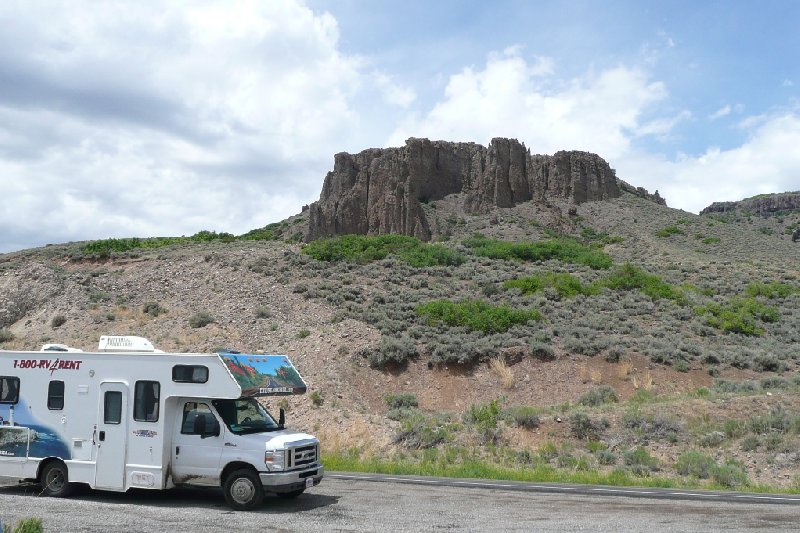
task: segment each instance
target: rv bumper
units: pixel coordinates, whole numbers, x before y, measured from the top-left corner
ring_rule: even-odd
[[[312,486],[318,485],[322,479],[324,474],[324,468],[321,464],[311,468],[287,472],[263,473],[259,474],[260,480],[266,491],[278,493],[291,492]]]

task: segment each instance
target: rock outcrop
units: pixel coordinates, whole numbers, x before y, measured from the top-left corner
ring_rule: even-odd
[[[701,215],[712,213],[723,213],[731,211],[746,212],[757,215],[763,216],[800,210],[800,191],[777,194],[760,195],[734,202],[715,202],[701,211]]]
[[[662,203],[664,199],[634,189],[616,178],[614,170],[599,155],[577,151],[561,151],[552,156],[531,154],[525,145],[514,139],[496,138],[486,147],[473,143],[455,143],[410,137],[404,147],[365,150],[357,154],[340,153],[335,156],[334,169],[327,174],[319,200],[309,206],[309,221],[308,240],[339,234],[376,234],[397,233],[415,236],[423,240],[431,239],[431,229],[421,204],[441,199],[448,195],[464,193],[464,208],[471,213],[483,213],[494,207],[512,207],[520,203],[531,201],[545,203],[548,198],[561,198],[576,204],[619,197],[624,187]]]

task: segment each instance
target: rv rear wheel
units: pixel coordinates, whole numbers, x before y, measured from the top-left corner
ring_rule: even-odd
[[[224,492],[227,503],[235,510],[250,510],[256,507],[262,503],[264,496],[264,490],[259,478],[253,470],[245,469],[233,471],[227,478],[224,485]]]
[[[69,483],[68,478],[68,470],[66,465],[60,461],[54,461],[47,464],[42,471],[40,482],[43,494],[52,497],[64,497],[69,495],[72,491],[72,487]]]

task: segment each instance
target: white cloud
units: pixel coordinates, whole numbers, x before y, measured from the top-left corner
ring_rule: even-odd
[[[739,146],[728,150],[711,147],[698,156],[683,156],[673,160],[651,154],[638,153],[629,155],[616,162],[619,175],[637,185],[659,190],[671,206],[693,212],[697,212],[714,201],[726,201],[737,200],[758,194],[780,192],[800,189],[800,154],[795,148],[800,145],[800,115],[788,112],[763,119],[753,130],[749,138]]]
[[[629,149],[632,132],[639,131],[640,135],[663,134],[676,122],[688,118],[684,112],[664,123],[652,122],[643,128],[640,123],[643,113],[649,106],[667,97],[663,83],[650,81],[643,71],[622,66],[584,75],[564,83],[554,78],[555,64],[552,59],[537,58],[532,65],[522,57],[519,49],[513,48],[490,56],[482,69],[467,68],[449,78],[443,98],[423,117],[411,117],[398,127],[389,139],[388,145],[401,144],[409,136],[453,140],[486,142],[494,136],[514,137],[524,141],[537,153],[549,153],[566,148],[593,151],[610,158],[618,157]]]
[[[669,133],[680,123],[692,119],[692,113],[687,110],[683,110],[673,116],[669,117],[663,117],[652,120],[635,129],[635,135],[639,137],[651,135],[661,140],[665,140],[669,137]]]
[[[413,88],[401,84],[386,74],[381,72],[377,72],[373,74],[374,82],[381,92],[384,100],[389,104],[403,108],[407,108],[413,103],[416,98],[416,93]]]
[[[709,120],[715,120],[727,116],[731,113],[732,109],[730,105],[726,105],[724,106],[708,116]]]
[[[552,153],[566,148],[596,152],[617,169],[620,177],[635,185],[659,190],[672,206],[696,212],[713,201],[734,200],[761,193],[798,190],[800,170],[800,119],[794,110],[751,117],[739,124],[750,136],[740,146],[729,149],[709,148],[703,154],[671,157],[646,151],[632,141],[648,136],[660,140],[668,139],[676,126],[693,118],[687,109],[668,115],[658,114],[659,106],[667,103],[667,90],[663,83],[651,80],[646,71],[625,66],[585,74],[562,83],[554,76],[555,64],[537,76],[517,48],[490,56],[482,68],[469,67],[450,77],[442,98],[427,114],[410,118],[394,132],[388,144],[398,145],[411,136],[451,140],[486,142],[494,136],[514,137],[525,142],[535,153]],[[710,119],[744,111],[741,104],[723,106]]]
[[[0,207],[0,251],[43,243],[113,236],[190,234],[203,228],[240,233],[296,213],[302,204],[315,199],[332,155],[358,133],[350,126],[359,120],[351,102],[369,88],[362,59],[338,51],[338,26],[330,14],[317,14],[294,0],[183,4],[117,3],[3,2],[0,11],[0,131],[0,174],[4,191],[13,191],[14,202]],[[386,81],[389,98],[400,104],[413,98],[413,92]]]

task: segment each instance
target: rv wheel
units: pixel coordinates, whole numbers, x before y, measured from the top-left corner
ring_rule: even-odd
[[[54,461],[47,464],[42,471],[40,483],[44,495],[52,497],[64,497],[70,494],[72,488],[68,481],[68,470],[65,464],[59,461]]]
[[[264,490],[259,478],[252,470],[246,469],[242,469],[232,472],[227,478],[224,485],[224,492],[227,503],[235,510],[250,510],[256,507],[262,503],[264,496]]]

